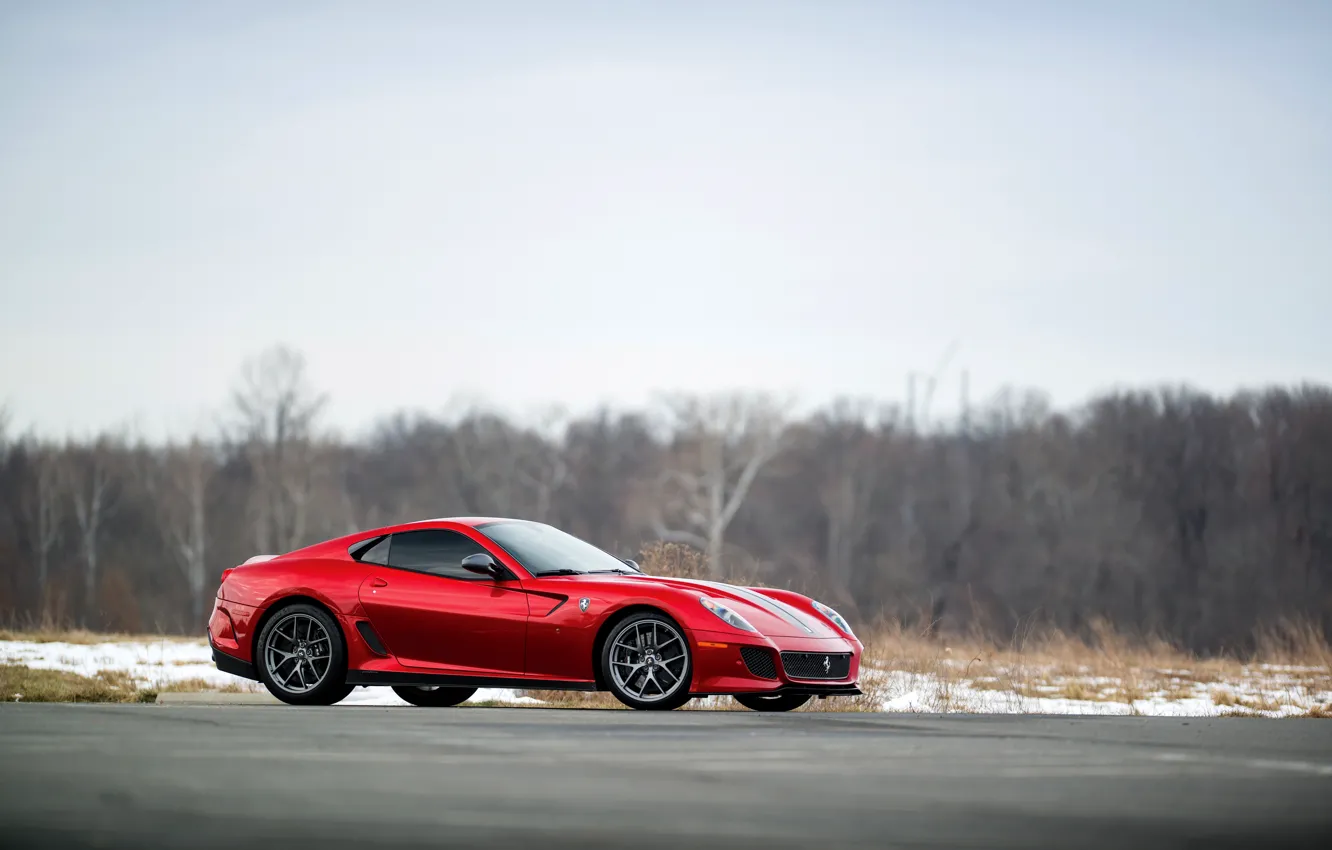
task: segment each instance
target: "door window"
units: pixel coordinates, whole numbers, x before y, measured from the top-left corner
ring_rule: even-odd
[[[461,566],[461,561],[467,556],[486,551],[484,547],[467,536],[457,532],[440,529],[427,529],[392,534],[388,556],[388,566],[449,577],[471,580],[489,580],[488,577],[469,572]]]

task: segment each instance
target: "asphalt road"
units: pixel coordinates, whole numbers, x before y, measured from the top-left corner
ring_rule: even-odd
[[[386,846],[575,848],[818,847],[1245,847],[1332,846],[1332,722],[1316,720],[1085,718],[675,712],[666,714],[590,710],[109,706],[0,704],[0,845],[7,847],[365,847]]]

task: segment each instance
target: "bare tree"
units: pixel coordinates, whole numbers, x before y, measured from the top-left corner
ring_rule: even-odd
[[[207,523],[207,489],[219,466],[216,450],[196,438],[184,446],[169,445],[159,453],[148,451],[142,457],[140,468],[141,480],[153,506],[155,519],[164,544],[186,581],[190,594],[191,623],[201,625],[206,601],[208,527]]]
[[[520,479],[531,491],[533,507],[531,518],[539,522],[549,521],[554,495],[568,482],[570,470],[565,455],[565,435],[567,431],[567,413],[556,406],[544,412],[536,429],[528,436],[526,450],[519,471]]]
[[[281,345],[268,350],[244,364],[240,381],[232,396],[238,422],[239,438],[254,476],[250,505],[253,540],[258,551],[286,551],[299,547],[306,537],[315,468],[314,425],[327,400],[310,386],[303,355]]]
[[[32,476],[28,492],[24,495],[22,509],[24,519],[28,526],[32,554],[36,562],[39,605],[45,605],[47,587],[50,571],[50,555],[55,546],[60,542],[62,525],[62,498],[58,456],[55,449],[46,445],[33,444],[31,452]]]
[[[116,459],[115,448],[106,437],[86,446],[67,445],[61,470],[62,486],[70,500],[79,533],[79,547],[83,562],[84,586],[84,613],[96,610],[99,572],[99,535],[108,515],[114,506],[114,493],[115,473],[113,466]]]
[[[822,472],[818,485],[818,496],[826,521],[825,561],[830,585],[840,603],[856,604],[850,588],[853,561],[856,550],[862,544],[873,518],[872,502],[881,474],[880,450],[890,436],[891,423],[884,424],[870,410],[870,405],[843,400],[815,420],[814,426]]]
[[[659,481],[659,497],[652,520],[654,531],[662,540],[689,544],[705,551],[710,571],[724,575],[723,562],[726,532],[763,467],[781,451],[785,432],[783,408],[768,397],[733,394],[708,397],[678,397],[667,402],[675,429],[675,444]]]

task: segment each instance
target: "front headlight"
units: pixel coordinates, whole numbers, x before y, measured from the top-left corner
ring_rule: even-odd
[[[726,606],[708,597],[703,596],[699,598],[702,605],[730,626],[746,631],[755,632],[755,628],[740,615]]]
[[[832,622],[839,628],[849,635],[854,636],[853,632],[846,620],[835,610],[817,601],[811,600],[813,607],[821,614]]]

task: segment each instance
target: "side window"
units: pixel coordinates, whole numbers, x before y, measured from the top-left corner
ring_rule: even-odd
[[[485,551],[484,547],[461,533],[439,529],[421,530],[392,534],[388,560],[389,566],[455,578],[474,580],[486,578],[464,569],[460,564],[461,560],[469,555]]]
[[[390,543],[390,537],[386,535],[376,540],[372,540],[367,543],[358,544],[352,551],[352,557],[361,562],[382,565],[386,565],[388,561],[388,555]]]

